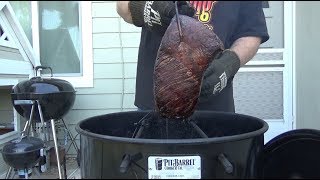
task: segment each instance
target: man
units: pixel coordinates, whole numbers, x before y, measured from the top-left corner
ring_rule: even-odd
[[[238,72],[239,68],[247,63],[256,54],[260,44],[266,42],[269,38],[266,25],[264,13],[262,9],[262,1],[191,1],[188,3],[184,1],[179,1],[179,13],[185,15],[196,18],[206,26],[217,34],[224,44],[226,50],[212,60],[206,71],[205,71],[201,89],[200,100],[197,105],[196,110],[204,110],[233,112],[235,111],[233,95],[233,89],[232,82],[234,75]],[[142,28],[138,59],[136,86],[135,104],[139,109],[146,110],[151,110],[155,109],[154,105],[153,88],[153,71],[158,49],[163,35],[175,14],[175,4],[171,1],[117,1],[117,12],[126,22]]]

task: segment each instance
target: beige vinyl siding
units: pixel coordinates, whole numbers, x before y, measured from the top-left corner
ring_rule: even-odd
[[[94,87],[90,88],[76,88],[76,99],[73,107],[63,119],[68,125],[68,127],[74,137],[77,136],[75,141],[79,144],[79,136],[75,129],[76,125],[84,119],[99,115],[115,112],[137,110],[134,105],[135,81],[137,60],[138,48],[140,40],[140,29],[123,21],[116,12],[116,1],[92,1],[92,26],[94,73]],[[73,157],[76,153],[69,140],[68,147],[69,148],[68,155]]]
[[[23,58],[20,52],[19,53],[19,49],[12,48],[3,46],[0,45],[0,51],[1,57],[0,57],[1,59],[10,60],[23,61]]]
[[[138,57],[138,49],[137,47],[135,48],[123,48],[123,59],[125,63],[128,62],[136,62],[136,61]]]
[[[8,86],[8,88],[4,89],[0,88],[0,116],[1,118],[0,123],[3,124],[7,124],[12,122],[13,120],[13,109],[11,101],[11,99],[10,95],[11,91]]]
[[[320,13],[320,2],[314,1],[307,2],[303,1],[299,2],[296,2],[296,53],[296,100],[297,110],[296,115],[297,121],[296,128],[308,128],[320,130],[320,123],[319,119],[320,113],[320,98],[319,94],[320,90],[319,67],[320,67],[319,48],[319,43],[320,39],[319,32],[320,25],[319,21]]]

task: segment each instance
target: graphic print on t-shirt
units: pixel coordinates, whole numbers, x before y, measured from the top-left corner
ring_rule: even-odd
[[[200,22],[201,22],[205,25],[211,30],[213,30],[213,26],[210,23],[212,14],[212,10],[214,6],[217,2],[218,1],[189,1],[190,4],[195,8],[196,12],[196,14],[195,14]]]

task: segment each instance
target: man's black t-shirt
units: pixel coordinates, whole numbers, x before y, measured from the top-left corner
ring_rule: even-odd
[[[257,36],[262,38],[262,43],[268,40],[269,38],[266,25],[265,18],[262,8],[262,1],[200,1],[189,1],[196,8],[197,12],[194,18],[196,18],[210,29],[214,31],[222,41],[226,49],[230,48],[234,41],[241,37],[250,36]],[[139,49],[137,70],[135,104],[139,108],[145,110],[154,110],[153,82],[153,71],[158,49],[161,42],[162,37],[155,33],[152,33],[142,26],[140,46]],[[208,110],[234,112],[235,110],[234,105],[232,81],[231,83],[230,81],[223,91],[217,96],[213,96],[207,101],[203,103],[198,102],[196,109],[199,110]]]

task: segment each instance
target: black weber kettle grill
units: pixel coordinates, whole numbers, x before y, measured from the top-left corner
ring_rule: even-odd
[[[27,121],[22,132],[22,137],[29,136],[30,131],[34,129],[32,127],[34,122],[40,122],[41,124],[42,133],[44,133],[44,124],[50,121],[51,125],[55,151],[58,166],[59,178],[62,179],[62,174],[60,164],[59,152],[56,133],[55,122],[57,120],[62,120],[64,126],[76,150],[79,150],[71,134],[62,118],[72,107],[74,103],[75,99],[75,90],[71,83],[62,79],[52,78],[52,70],[50,67],[39,66],[35,67],[35,76],[28,80],[21,81],[13,87],[11,95],[12,103],[16,111],[23,117],[28,120]],[[37,76],[38,69],[48,69],[51,73],[51,77],[43,77]],[[8,174],[10,174],[12,170],[10,167]],[[48,141],[45,138],[44,141]],[[42,137],[46,138],[45,136]]]
[[[6,143],[1,151],[4,161],[11,167],[15,169],[20,172],[21,170],[23,173],[25,178],[27,179],[29,175],[29,169],[32,169],[40,160],[40,149],[45,147],[44,146],[44,142],[39,138],[32,137],[28,136],[23,136],[25,137],[20,137]]]

